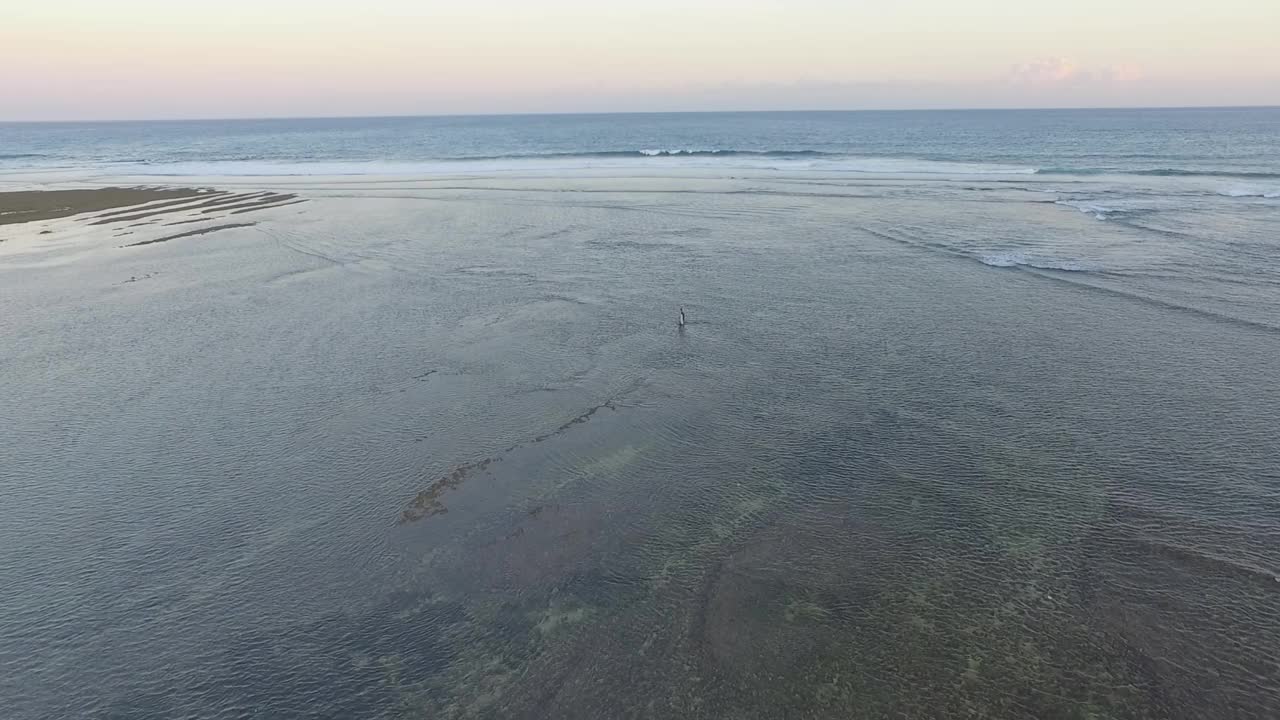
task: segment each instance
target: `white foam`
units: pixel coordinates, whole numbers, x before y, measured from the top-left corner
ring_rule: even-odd
[[[1280,189],[1272,188],[1261,188],[1253,186],[1240,186],[1238,185],[1216,191],[1218,195],[1235,198],[1256,197],[1271,199],[1280,198]]]
[[[653,148],[638,151],[640,155],[652,157],[670,157],[694,155],[712,154],[718,151],[708,148],[673,148],[663,149]]]
[[[981,255],[977,259],[984,264],[994,267],[1015,267],[1024,266],[1040,269],[1079,272],[1086,272],[1093,269],[1082,262],[1071,260],[1065,260],[1030,256],[1020,251],[1007,251]]]
[[[1123,212],[1122,210],[1090,202],[1069,200],[1058,200],[1056,204],[1074,208],[1082,213],[1093,215],[1097,220],[1106,220],[1109,214]]]

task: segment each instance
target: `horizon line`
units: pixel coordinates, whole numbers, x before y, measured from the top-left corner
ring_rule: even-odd
[[[0,125],[108,124],[113,123],[224,122],[310,120],[355,120],[437,118],[557,117],[594,116],[695,115],[740,114],[776,114],[803,113],[807,114],[894,113],[1092,111],[1117,110],[1189,111],[1202,110],[1265,110],[1280,109],[1280,105],[1261,104],[1255,105],[1090,106],[990,107],[888,108],[835,109],[772,109],[640,111],[594,111],[574,112],[552,111],[472,113],[424,113],[353,115],[291,115],[143,118],[108,118],[69,120],[0,120]]]

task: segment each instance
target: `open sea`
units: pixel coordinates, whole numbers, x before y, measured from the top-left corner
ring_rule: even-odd
[[[0,124],[0,191],[165,184],[296,195],[299,202],[252,209],[200,197],[154,204],[155,215],[96,214],[0,225],[0,718],[240,718],[1280,718],[1280,109],[752,113]]]

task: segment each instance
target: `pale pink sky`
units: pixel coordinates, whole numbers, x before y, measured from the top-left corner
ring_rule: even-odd
[[[223,0],[201,3],[148,0],[12,0],[0,25],[0,120],[680,110],[1237,105],[1280,105],[1280,1],[1032,0],[888,0],[875,4],[828,0],[655,0],[624,2],[574,0],[441,2],[429,0]]]

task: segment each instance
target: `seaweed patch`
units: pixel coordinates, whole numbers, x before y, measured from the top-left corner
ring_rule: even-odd
[[[617,410],[619,400],[640,386],[636,384],[609,400],[591,407],[570,419],[551,431],[511,445],[499,455],[474,462],[456,466],[442,476],[433,481],[428,487],[417,494],[406,509],[401,512],[396,525],[401,525],[447,512],[447,508],[440,499],[442,495],[459,486],[475,473],[486,470],[491,464],[502,461],[502,456],[521,448],[548,440],[562,434],[576,426],[587,422],[602,409]],[[437,371],[432,370],[413,378],[422,381]]]
[[[158,243],[181,238],[206,234],[225,229],[251,227],[257,223],[230,223],[186,232],[154,239],[142,241],[123,246],[124,247],[134,247]]]

